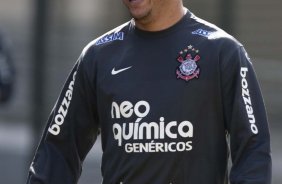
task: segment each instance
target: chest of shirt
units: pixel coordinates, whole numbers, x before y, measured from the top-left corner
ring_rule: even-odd
[[[140,99],[145,97],[150,98],[174,98],[178,97],[182,98],[189,97],[193,98],[199,95],[204,95],[207,91],[211,92],[219,89],[219,68],[217,58],[214,52],[208,48],[210,46],[199,43],[189,43],[189,41],[183,41],[180,43],[174,42],[164,46],[165,42],[156,42],[152,41],[147,44],[141,43],[133,43],[111,48],[101,52],[98,56],[98,66],[97,83],[98,95],[116,100],[135,99]]]

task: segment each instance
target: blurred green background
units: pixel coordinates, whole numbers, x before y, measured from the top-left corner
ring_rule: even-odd
[[[0,183],[7,184],[24,183],[27,173],[27,168],[42,130],[64,82],[74,63],[87,43],[96,37],[130,19],[130,16],[120,0],[0,0],[0,29],[10,42],[11,50],[13,54],[17,75],[14,93],[9,103],[0,106]],[[282,116],[282,60],[282,12],[282,0],[276,0],[184,0],[185,6],[198,16],[204,19],[216,24],[235,36],[239,41],[243,43],[253,61],[254,66],[262,89],[268,114],[272,139],[273,161],[273,184],[280,184],[282,180],[281,172],[282,168],[282,136],[280,132],[282,128],[281,120]],[[100,169],[100,159],[101,153],[99,139],[87,158],[80,184],[97,184],[101,182]]]

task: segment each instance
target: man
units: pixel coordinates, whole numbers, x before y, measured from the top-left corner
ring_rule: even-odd
[[[85,48],[71,73],[51,114],[44,134],[30,169],[28,180],[28,184],[68,184],[77,183],[81,172],[82,163],[95,141],[98,134],[101,133],[103,155],[102,160],[102,168],[103,184],[227,184],[227,171],[228,149],[226,136],[230,137],[230,146],[232,161],[230,180],[231,184],[271,184],[271,160],[268,125],[260,90],[249,58],[242,45],[229,35],[215,26],[198,18],[183,6],[181,0],[122,0],[132,15],[133,19],[93,41]]]
[[[0,103],[2,104],[6,103],[10,99],[12,92],[14,81],[14,76],[15,74],[10,51],[7,45],[7,40],[6,42],[2,34],[0,34]]]

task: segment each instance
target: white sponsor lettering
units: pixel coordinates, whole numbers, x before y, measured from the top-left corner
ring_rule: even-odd
[[[178,139],[176,138],[180,137],[184,138],[193,137],[193,125],[188,121],[184,121],[178,124],[176,121],[174,121],[167,123],[166,127],[165,125],[164,127],[163,122],[158,123],[154,122],[148,123],[144,122],[140,124],[138,123],[123,123],[122,126],[116,122],[113,126],[113,130],[114,138],[118,141],[118,145],[121,146],[122,144],[122,140],[128,140],[132,139],[137,140],[144,140],[142,139],[148,140],[157,139],[161,140],[167,138],[174,139]],[[184,127],[188,127],[186,131],[184,131]]]
[[[149,153],[164,152],[178,152],[191,151],[193,147],[192,146],[192,141],[182,142],[169,142],[161,143],[163,142],[158,142],[150,141],[152,142],[144,143],[126,143],[125,146],[125,151],[128,153],[140,153],[145,152]]]
[[[246,78],[248,70],[248,68],[244,67],[242,67],[240,73],[240,74],[242,78],[241,82],[242,88],[242,97],[245,105],[246,111],[247,112],[250,125],[251,130],[254,134],[258,134],[258,129],[255,123],[256,123],[256,119],[255,118],[253,109],[250,94],[248,87],[248,82]]]
[[[54,121],[55,123],[51,125],[48,129],[49,132],[54,135],[58,135],[60,132],[60,126],[63,124],[68,111],[69,106],[72,98],[74,82],[75,82],[76,72],[74,72],[72,80],[69,85],[68,88],[68,89],[65,94],[65,96],[62,101],[57,113],[55,116]]]
[[[153,152],[179,152],[188,151],[192,150],[192,141],[180,142],[175,142],[175,140],[185,140],[193,137],[193,126],[191,122],[187,121],[183,121],[179,123],[177,121],[173,121],[165,123],[165,117],[160,117],[159,122],[141,122],[141,120],[149,114],[150,110],[150,106],[148,102],[144,101],[138,101],[135,105],[128,101],[124,101],[119,105],[115,102],[112,103],[111,116],[114,119],[129,118],[133,116],[137,118],[135,122],[114,123],[112,128],[114,138],[117,142],[119,146],[124,146],[124,150],[128,153]],[[172,142],[167,142],[168,139]],[[138,142],[142,140],[142,143]],[[144,142],[144,140],[149,142]]]
[[[112,118],[117,118],[117,119],[121,118],[121,116],[125,118],[130,118],[133,114],[133,113],[137,116],[139,121],[143,118],[147,116],[150,110],[150,105],[145,101],[139,101],[134,107],[132,103],[128,101],[125,101],[121,103],[120,106],[115,102],[112,103],[112,107],[111,114]],[[145,108],[144,112],[140,111],[140,108],[143,108],[141,107]]]
[[[123,40],[124,38],[124,32],[118,32],[116,33],[112,33],[108,35],[103,36],[103,37],[96,42],[96,45],[99,45],[110,42],[117,40]]]

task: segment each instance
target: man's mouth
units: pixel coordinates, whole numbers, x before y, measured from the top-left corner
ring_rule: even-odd
[[[140,3],[144,0],[129,0],[130,3]]]

